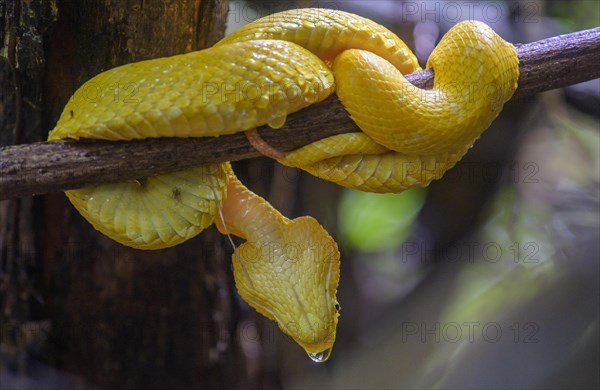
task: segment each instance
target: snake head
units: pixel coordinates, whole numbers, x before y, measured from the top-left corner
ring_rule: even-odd
[[[324,361],[328,357],[335,340],[339,306],[336,300],[336,293],[339,280],[340,256],[336,243],[326,231],[313,217],[299,217],[292,221],[287,220],[269,240],[247,241],[236,249],[232,259],[235,282],[239,293],[243,299],[260,313],[276,322],[282,331],[290,336],[316,361]]]

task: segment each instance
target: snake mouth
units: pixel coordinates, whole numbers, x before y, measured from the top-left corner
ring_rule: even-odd
[[[314,337],[305,337],[312,333],[312,331],[301,332],[299,334],[295,329],[291,329],[278,322],[279,327],[304,349],[307,354],[323,354],[331,350],[335,341],[336,336],[337,318],[336,323],[331,325],[329,329],[322,329],[321,334]]]

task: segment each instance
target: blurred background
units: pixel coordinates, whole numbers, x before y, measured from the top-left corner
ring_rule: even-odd
[[[427,188],[381,195],[342,189],[287,168],[275,167],[272,174],[255,175],[271,162],[249,161],[247,181],[289,214],[309,214],[318,218],[336,236],[342,251],[342,275],[337,297],[342,307],[337,339],[331,359],[323,365],[315,365],[270,322],[259,319],[249,310],[239,332],[262,333],[260,347],[251,336],[247,353],[269,361],[267,367],[276,373],[276,382],[266,387],[291,389],[446,388],[596,388],[600,387],[599,282],[600,79],[511,102],[468,154],[453,170]],[[599,3],[594,1],[462,1],[370,1],[306,2],[286,3],[231,1],[227,31],[232,31],[248,21],[287,8],[318,6],[353,12],[372,19],[394,31],[410,45],[423,66],[440,37],[461,19],[483,20],[509,42],[524,43],[600,25]]]
[[[166,297],[146,291],[139,281],[125,293],[145,292],[146,302],[112,311],[111,303],[125,296],[120,283],[142,268],[141,275],[150,277],[180,269],[171,288],[175,291],[195,274],[218,269],[212,265],[189,269],[187,260],[204,256],[190,246],[177,249],[179,262],[144,252],[144,264],[135,261],[130,251],[109,249],[107,239],[84,261],[68,245],[63,248],[70,268],[75,262],[78,280],[59,259],[50,269],[55,299],[46,302],[30,287],[13,300],[13,314],[7,311],[13,278],[29,282],[31,267],[18,274],[2,264],[3,317],[0,350],[0,388],[137,388],[140,382],[147,388],[185,387],[216,388],[205,376],[213,374],[223,356],[230,361],[219,374],[228,377],[233,388],[296,389],[445,389],[600,388],[600,82],[593,81],[509,102],[492,126],[456,167],[426,189],[381,195],[351,191],[261,158],[235,164],[235,170],[248,187],[267,199],[287,216],[311,215],[318,219],[340,244],[342,266],[338,297],[342,310],[332,357],[324,364],[316,364],[272,322],[255,313],[233,291],[230,274],[220,273],[187,295]],[[462,19],[484,20],[508,42],[524,43],[600,25],[600,3],[594,0],[564,1],[368,1],[229,1],[227,33],[267,14],[293,8],[320,7],[349,11],[373,19],[397,33],[413,49],[423,66],[442,34]],[[171,345],[166,329],[184,313],[167,309],[163,300],[186,311],[208,303],[204,296],[214,293],[223,297],[225,310],[215,305],[209,328],[193,333],[195,322],[177,324],[176,331],[188,335],[189,345]],[[101,286],[80,304],[59,289],[71,282],[80,290],[115,272],[114,292]],[[36,321],[14,321],[18,299],[58,308],[53,318],[41,309],[25,314]],[[163,338],[155,342],[169,351],[164,355],[139,354],[138,343],[154,341],[154,327]],[[207,356],[183,367],[168,359],[199,350]],[[196,362],[206,368],[193,383],[177,377],[177,373],[192,370]],[[209,349],[199,338],[216,332],[218,343]],[[110,255],[126,258],[112,267]],[[217,233],[205,233],[219,245]],[[77,239],[86,243],[91,230]],[[224,238],[219,247],[231,251]],[[71,217],[80,226],[88,226],[77,217]],[[100,359],[104,350],[113,361]],[[78,228],[71,228],[69,235],[79,234]],[[60,212],[49,215],[59,220]]]

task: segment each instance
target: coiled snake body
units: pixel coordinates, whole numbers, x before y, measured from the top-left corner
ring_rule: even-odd
[[[457,24],[439,43],[426,65],[435,71],[434,88],[427,91],[411,86],[402,75],[420,69],[415,57],[401,40],[385,28],[365,18],[339,11],[320,9],[303,9],[279,13],[257,20],[223,39],[212,48],[182,55],[129,64],[103,72],[85,83],[70,99],[49,139],[78,138],[125,140],[152,137],[192,137],[215,136],[249,130],[265,124],[277,128],[284,124],[287,115],[325,98],[335,92],[362,132],[333,136],[284,155],[279,161],[348,187],[375,192],[398,192],[411,187],[425,186],[440,177],[460,159],[501,110],[516,88],[519,64],[514,48],[483,23],[470,21]],[[74,205],[95,228],[120,243],[139,249],[160,249],[186,241],[214,222],[222,233],[234,234],[248,240],[236,249],[232,259],[236,285],[241,296],[260,313],[272,319],[316,360],[326,360],[335,339],[338,314],[336,293],[339,277],[339,253],[335,242],[313,217],[302,217],[290,221],[238,181],[228,164],[214,164],[171,174],[152,177],[139,181],[94,186],[65,192]],[[129,99],[115,99],[108,86],[127,83],[135,86],[136,94]],[[102,86],[106,92],[96,100],[85,99],[81,93],[91,85]]]

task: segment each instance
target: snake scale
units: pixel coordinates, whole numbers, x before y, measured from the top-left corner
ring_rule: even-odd
[[[127,140],[152,137],[208,137],[250,130],[265,124],[275,128],[282,127],[288,115],[335,93],[362,132],[334,136],[281,155],[279,162],[301,168],[317,176],[351,188],[375,192],[399,192],[408,188],[424,186],[439,178],[459,160],[496,117],[517,86],[518,60],[514,47],[481,22],[467,21],[457,24],[441,40],[426,64],[436,72],[433,90],[421,90],[408,83],[403,75],[421,69],[408,47],[392,32],[368,19],[342,11],[322,9],[300,9],[275,14],[256,20],[207,49],[177,56],[132,63],[102,72],[85,83],[70,99],[48,140],[89,138],[109,140]],[[273,320],[316,361],[326,361],[335,340],[339,306],[336,300],[340,264],[337,244],[313,217],[300,217],[290,221],[238,180],[228,163],[209,165],[145,179],[65,191],[72,203],[97,230],[125,245],[141,249],[159,249],[182,243],[214,222],[222,233],[233,234],[246,240],[232,255],[234,277],[239,294],[260,313]],[[109,85],[135,85],[136,94],[130,99],[115,99]],[[85,99],[84,92],[88,86],[99,86],[105,92],[96,99]]]

